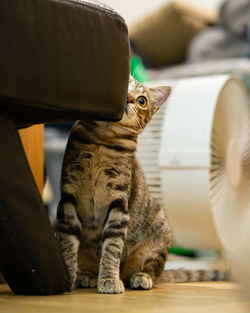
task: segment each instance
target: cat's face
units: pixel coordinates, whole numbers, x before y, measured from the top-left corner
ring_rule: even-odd
[[[129,81],[127,101],[124,114],[122,119],[120,122],[121,124],[126,125],[138,130],[140,133],[146,125],[151,119],[153,114],[158,111],[160,107],[167,99],[170,94],[171,90],[170,86],[161,86],[152,88],[148,88],[144,86],[136,80],[131,76]]]

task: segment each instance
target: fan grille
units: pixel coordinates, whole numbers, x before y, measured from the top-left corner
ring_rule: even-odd
[[[217,101],[213,115],[213,123],[211,122],[211,128],[204,125],[204,133],[207,133],[210,140],[210,151],[211,149],[210,162],[208,154],[208,165],[207,169],[209,176],[207,182],[209,185],[209,194],[210,204],[205,199],[204,207],[200,207],[200,213],[207,205],[211,214],[211,220],[215,223],[217,235],[224,247],[229,251],[235,250],[240,246],[241,242],[249,227],[250,219],[250,117],[249,100],[244,88],[238,79],[222,77],[218,80],[224,84],[219,90],[219,98],[215,97],[217,90],[211,93],[212,101]],[[140,136],[138,142],[138,151],[137,156],[144,172],[147,184],[152,195],[155,198],[162,204],[166,197],[161,178],[160,168],[158,162],[160,147],[163,137],[162,133],[165,128],[164,123],[167,105],[166,104],[154,115],[152,120]],[[209,80],[204,78],[204,81],[199,82],[201,85],[207,83],[213,85],[213,79]],[[188,169],[193,169],[196,163],[194,161],[191,166],[189,165]],[[172,196],[172,200],[179,204],[179,198],[176,194],[176,202]],[[204,225],[210,224],[208,220],[203,220]],[[177,224],[177,216],[172,213]],[[194,181],[191,177],[190,184]],[[197,201],[200,200],[197,193]],[[199,228],[195,227],[194,232]],[[190,83],[190,88],[194,86]],[[216,90],[216,85],[212,87]],[[180,226],[182,222],[178,221]],[[195,220],[199,219],[199,215]],[[205,167],[202,168],[206,171]]]
[[[250,125],[249,100],[241,84],[236,80],[230,80],[223,89],[219,98],[215,112],[212,134],[211,143],[210,196],[212,209],[217,229],[227,250],[231,251],[235,249],[239,246],[246,228],[249,227],[250,215]]]
[[[163,121],[167,104],[166,106],[166,102],[157,113],[155,113],[150,122],[146,127],[141,135],[139,136],[138,141],[137,157],[143,170],[147,185],[152,196],[162,205],[163,197],[160,170],[158,163],[159,152],[162,132]]]

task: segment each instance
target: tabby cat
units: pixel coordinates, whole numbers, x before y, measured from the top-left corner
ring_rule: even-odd
[[[68,268],[72,289],[76,287],[97,287],[100,293],[124,293],[124,285],[136,289],[150,289],[163,271],[172,239],[171,229],[160,206],[150,195],[141,169],[135,157],[137,144],[137,137],[142,131],[153,115],[167,99],[170,93],[170,87],[166,86],[151,88],[145,87],[131,77],[129,83],[127,102],[122,120],[118,122],[88,121],[77,121],[71,131],[63,161],[61,183],[61,199],[59,203],[57,215],[59,244]],[[167,271],[167,280],[194,280],[213,279],[212,273],[208,278],[207,273],[200,271],[193,275],[191,271]]]

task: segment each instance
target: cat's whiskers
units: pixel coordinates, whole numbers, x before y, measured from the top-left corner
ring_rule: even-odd
[[[144,129],[143,128],[141,124],[140,118],[139,120],[137,113],[138,114],[134,106],[130,109],[132,109],[131,112],[140,130]]]

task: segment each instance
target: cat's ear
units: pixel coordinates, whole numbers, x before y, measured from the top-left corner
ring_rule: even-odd
[[[149,92],[151,108],[152,114],[154,114],[167,99],[169,96],[171,92],[171,87],[169,86],[157,86],[159,87],[149,88]]]

